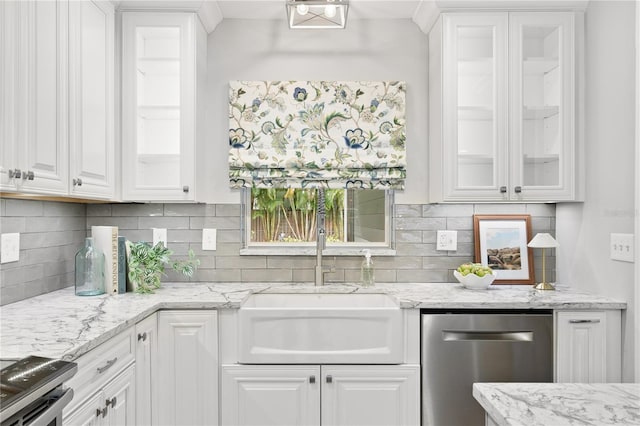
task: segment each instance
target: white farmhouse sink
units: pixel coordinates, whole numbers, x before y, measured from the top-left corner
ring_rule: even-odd
[[[403,343],[402,313],[398,304],[390,296],[383,294],[299,293],[292,294],[274,293],[251,294],[241,306],[238,312],[239,363],[263,364],[316,363],[365,364],[394,364],[403,362]]]

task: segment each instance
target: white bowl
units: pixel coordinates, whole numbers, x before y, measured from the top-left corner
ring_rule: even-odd
[[[480,277],[476,275],[471,273],[465,276],[456,270],[454,270],[453,273],[457,280],[466,288],[476,290],[483,289],[487,289],[493,282],[496,278],[496,270],[492,274],[488,274],[483,277]]]

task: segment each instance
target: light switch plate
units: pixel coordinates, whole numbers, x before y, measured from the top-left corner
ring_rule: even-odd
[[[217,229],[205,228],[204,227],[202,235],[202,250],[211,250],[215,251],[216,249]]]
[[[5,234],[1,234],[0,239],[0,263],[14,262],[19,260],[20,240],[20,233],[7,233]]]
[[[453,251],[457,250],[457,231],[445,230],[437,230],[437,245],[436,250],[447,251]]]
[[[167,247],[167,229],[165,228],[152,228],[153,234],[153,246],[157,245],[159,241],[160,242],[165,246],[163,247]]]
[[[628,262],[634,262],[634,234],[611,233],[610,236],[610,256],[612,260],[616,260]]]

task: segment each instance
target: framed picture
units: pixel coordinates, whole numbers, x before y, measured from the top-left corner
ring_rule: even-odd
[[[533,250],[526,246],[531,239],[531,215],[474,215],[475,262],[489,267],[498,272],[494,284],[534,284]]]

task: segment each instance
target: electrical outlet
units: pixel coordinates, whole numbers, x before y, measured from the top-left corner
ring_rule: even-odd
[[[167,246],[167,229],[165,228],[152,228],[153,234],[153,246],[157,245],[160,241],[166,248]]]
[[[449,230],[448,231],[442,230],[437,230],[437,245],[436,250],[447,251],[453,251],[457,250],[457,231],[453,231]]]
[[[217,231],[216,229],[204,228],[202,235],[202,250],[211,250],[216,251],[216,245]]]
[[[630,234],[612,233],[610,236],[610,256],[612,260],[616,260],[628,262],[634,262],[634,235]]]
[[[7,233],[5,234],[1,234],[0,239],[0,263],[14,262],[19,260],[20,238],[20,233]]]

